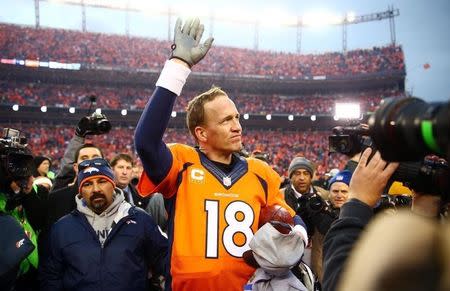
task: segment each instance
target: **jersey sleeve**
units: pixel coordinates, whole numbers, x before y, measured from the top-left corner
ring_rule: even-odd
[[[141,174],[137,188],[141,196],[146,197],[154,193],[158,192],[162,194],[166,198],[170,198],[176,193],[178,185],[177,182],[179,173],[182,168],[183,164],[182,159],[182,155],[178,150],[177,144],[172,144],[167,146],[168,147],[172,156],[172,164],[166,177],[159,183],[154,183],[149,177],[145,171]]]

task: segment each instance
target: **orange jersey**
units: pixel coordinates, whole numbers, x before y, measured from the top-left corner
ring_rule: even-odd
[[[171,144],[169,148],[173,157],[171,169],[163,181],[155,186],[144,172],[137,187],[143,195],[159,192],[164,195],[169,213],[169,239],[171,243],[170,273],[172,278],[171,290],[242,290],[245,284],[255,270],[246,264],[242,258],[243,252],[249,249],[248,245],[258,225],[260,209],[266,205],[277,204],[287,208],[294,216],[295,212],[285,203],[283,196],[279,194],[280,176],[261,160],[239,158],[227,176],[202,153],[191,147],[179,144]]]

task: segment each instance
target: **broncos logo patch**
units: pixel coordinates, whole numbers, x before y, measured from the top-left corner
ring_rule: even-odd
[[[94,167],[90,167],[86,168],[83,172],[83,173],[87,173],[92,174],[94,172],[100,172],[100,170]]]

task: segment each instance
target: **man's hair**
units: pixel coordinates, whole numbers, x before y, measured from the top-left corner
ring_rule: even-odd
[[[198,126],[203,124],[205,117],[204,104],[215,99],[219,96],[229,96],[219,87],[213,86],[212,88],[205,92],[195,97],[188,103],[186,111],[187,111],[186,120],[187,126],[190,132],[197,142],[197,138],[195,135],[195,128]]]
[[[100,153],[102,158],[104,158],[104,155],[101,149],[93,144],[91,143],[85,143],[77,149],[75,153],[75,157],[74,162],[76,163],[78,160],[80,152],[83,148],[94,148],[98,149]]]
[[[117,163],[121,160],[123,160],[129,163],[134,167],[135,165],[133,158],[129,155],[124,153],[120,153],[111,159],[110,164],[113,169]]]

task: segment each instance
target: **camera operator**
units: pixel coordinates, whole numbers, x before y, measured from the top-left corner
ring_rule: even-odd
[[[328,195],[327,191],[322,188],[312,185],[312,179],[314,175],[315,167],[313,163],[309,160],[303,157],[295,157],[291,162],[288,169],[288,174],[290,181],[284,189],[283,187],[280,191],[284,196],[287,203],[292,209],[298,209],[299,207],[298,199],[303,196],[310,196],[314,194],[318,194],[322,197],[327,197]],[[307,232],[310,232],[309,227]]]
[[[351,250],[352,254],[345,263],[345,270],[342,274],[342,278],[335,277],[333,284],[327,286],[334,290],[396,290],[448,290],[450,284],[448,280],[450,227],[447,220],[438,220],[442,197],[433,193],[420,193],[413,191],[413,200],[411,210],[407,209],[399,210],[395,216],[384,214],[379,215],[369,224],[359,240],[352,249],[353,240],[366,224],[371,215],[368,208],[364,205],[354,204],[345,206],[345,215],[340,218],[330,231],[331,238],[326,238],[327,243],[325,252],[327,260],[332,264],[345,258],[343,250]],[[370,178],[363,181],[352,181],[351,192],[358,190],[360,194],[368,197],[377,195],[371,191],[365,192],[366,188],[372,189],[372,183]],[[328,270],[332,276],[338,275],[340,267],[334,265]],[[363,267],[366,271],[364,276],[359,275]]]
[[[82,117],[78,123],[73,137],[69,142],[63,157],[61,161],[60,170],[56,176],[53,191],[66,187],[75,181],[77,173],[74,165],[77,161],[75,155],[77,151],[85,142],[88,135],[99,135],[108,133],[111,129],[111,125],[105,115],[94,112],[93,114]],[[97,98],[94,96],[89,96],[91,103],[91,108]],[[89,157],[90,159],[94,157]]]
[[[37,285],[36,271],[38,266],[37,231],[39,227],[40,214],[45,213],[38,208],[43,205],[36,201],[40,187],[33,186],[33,158],[27,146],[26,139],[22,138],[18,130],[5,128],[3,136],[0,140],[0,248],[0,285],[3,290],[33,290]],[[29,203],[26,214],[24,205],[25,201]],[[29,220],[28,213],[32,214],[34,221]]]

